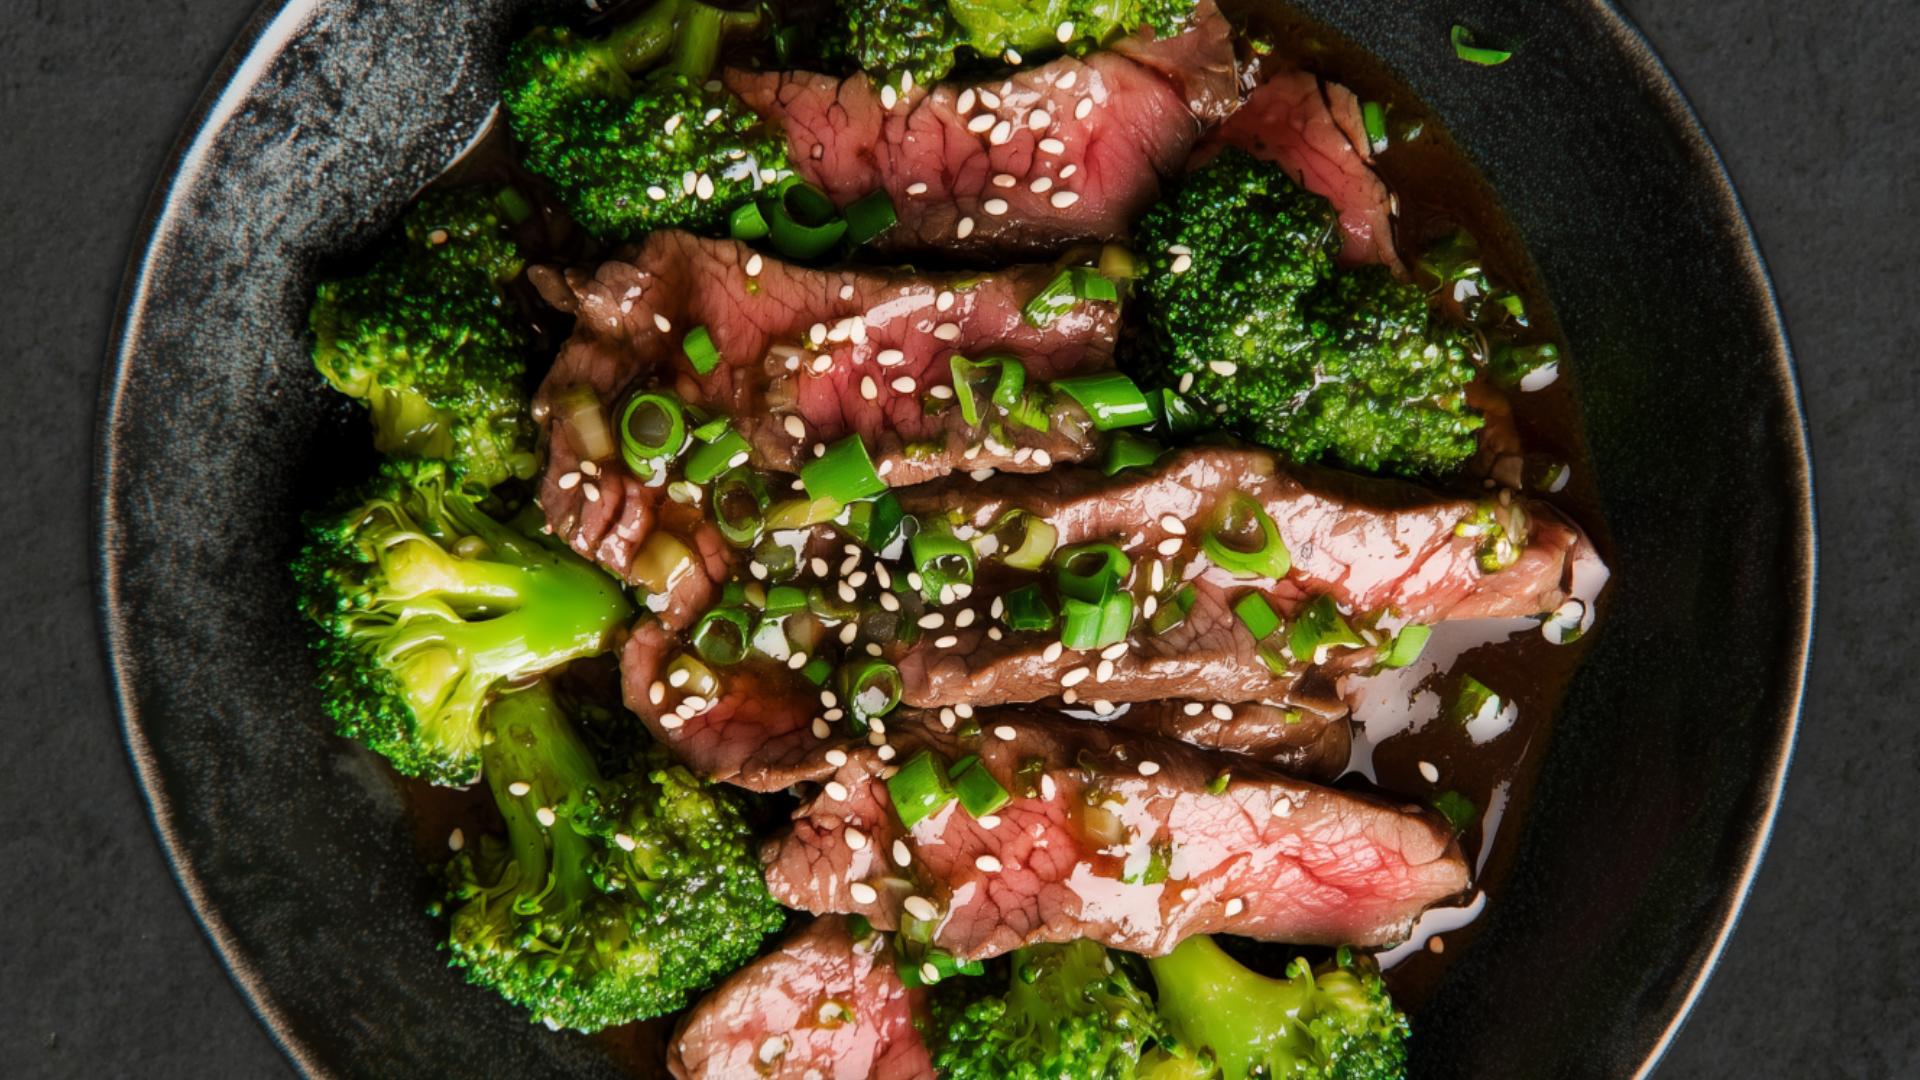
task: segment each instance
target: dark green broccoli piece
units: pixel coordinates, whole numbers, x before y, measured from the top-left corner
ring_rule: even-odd
[[[1329,458],[1367,470],[1446,471],[1472,454],[1481,418],[1465,404],[1464,387],[1476,374],[1463,330],[1439,320],[1418,287],[1400,284],[1380,265],[1339,273],[1332,264],[1342,238],[1332,204],[1294,184],[1278,166],[1231,147],[1188,176],[1179,191],[1152,207],[1136,232],[1144,266],[1137,284],[1150,318],[1135,351],[1146,382],[1185,388],[1220,425],[1302,460]]]
[[[534,472],[533,437],[522,380],[531,341],[501,287],[521,271],[523,259],[503,230],[497,201],[478,190],[468,189],[424,195],[406,212],[397,235],[390,238],[366,274],[319,284],[310,317],[316,369],[338,390],[366,402],[372,412],[376,447],[383,452],[455,461],[471,481],[487,487],[513,476],[528,479]]]
[[[549,181],[572,215],[603,241],[629,241],[655,229],[678,228],[712,231],[725,226],[731,213],[765,185],[791,172],[784,132],[770,129],[742,102],[710,79],[726,36],[759,28],[762,14],[724,11],[694,0],[662,0],[601,40],[550,27],[538,27],[513,45],[502,81],[502,96],[526,166]]]
[[[839,0],[837,22],[822,35],[821,48],[828,61],[863,70],[884,83],[902,87],[902,73],[910,76],[908,84],[926,85],[946,75],[962,62],[961,47],[996,63],[1004,59],[1018,63],[1067,51],[1078,55],[1107,44],[1148,24],[1161,38],[1180,32],[1192,15],[1194,0],[904,0]]]
[[[543,545],[488,516],[454,468],[440,461],[389,460],[369,484],[307,521],[308,541],[293,566],[302,609],[314,625],[325,706],[341,735],[362,739],[406,773],[453,785],[470,782],[479,771],[482,741],[480,714],[490,694],[505,680],[527,676],[606,650],[611,632],[632,614],[618,581],[558,545]]]
[[[1152,1000],[1127,972],[1131,958],[1112,954],[1096,942],[1084,939],[1064,944],[1039,944],[1014,951],[1005,982],[990,977],[943,979],[932,994],[928,1044],[937,1073],[946,1080],[1038,1080],[1124,1078],[1132,1076],[1136,1064],[1160,1031]]]
[[[1146,961],[1155,981],[1160,1017],[1173,1037],[1147,1055],[1136,1074],[1139,1080],[1248,1080],[1253,1077],[1294,1080],[1398,1080],[1405,1074],[1407,1026],[1405,1018],[1394,1006],[1371,959],[1341,949],[1335,959],[1314,968],[1296,958],[1284,979],[1267,978],[1240,965],[1207,936],[1194,936],[1166,956]]]
[[[955,49],[962,43],[964,34],[950,12],[947,0],[838,0],[833,21],[820,35],[819,48],[829,62],[864,71],[878,82],[900,87],[905,74],[909,85],[929,85],[948,74],[956,64]]]
[[[446,866],[453,960],[473,982],[490,986],[549,1025],[590,1031],[679,1009],[693,993],[754,956],[765,934],[782,926],[783,913],[764,885],[753,837],[732,794],[723,788],[703,786],[650,742],[621,774],[605,779],[582,737],[545,681],[498,697],[486,715],[485,778],[508,827],[506,841],[485,835]]]

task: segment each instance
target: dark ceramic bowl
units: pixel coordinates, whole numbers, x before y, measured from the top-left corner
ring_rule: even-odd
[[[1726,177],[1691,112],[1642,38],[1605,2],[1557,0],[1519,10],[1487,0],[1307,0],[1303,7],[1376,54],[1432,106],[1501,198],[1561,317],[1583,401],[1603,513],[1617,542],[1609,622],[1565,703],[1504,898],[1416,1020],[1415,1077],[1623,1077],[1648,1072],[1677,1027],[1724,944],[1765,845],[1791,746],[1810,632],[1814,549],[1809,472],[1791,360],[1762,262]],[[327,733],[285,572],[298,512],[341,464],[325,460],[343,406],[311,373],[303,344],[304,305],[317,261],[362,245],[482,127],[511,4],[497,0],[274,0],[246,30],[193,117],[151,205],[127,284],[99,425],[99,562],[104,625],[128,746],[180,884],[243,992],[296,1066],[312,1077],[615,1077],[624,1073],[597,1041],[545,1030],[447,967],[397,788],[374,759]],[[1494,70],[1459,63],[1446,42],[1456,20],[1524,39],[1520,58]]]

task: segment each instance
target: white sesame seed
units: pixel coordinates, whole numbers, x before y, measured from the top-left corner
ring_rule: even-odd
[[[654,681],[649,688],[649,699],[652,704],[657,706],[662,703],[665,695],[666,689],[665,685],[659,681]]]
[[[1159,542],[1156,546],[1156,551],[1163,556],[1172,556],[1178,554],[1183,545],[1183,541],[1178,538],[1170,537]]]
[[[882,367],[894,366],[904,362],[905,358],[903,351],[896,349],[887,349],[877,353],[876,360]]]
[[[1065,152],[1065,145],[1059,138],[1043,138],[1039,143],[1039,149],[1045,154],[1056,156]]]
[[[463,830],[457,827],[450,832],[447,843],[450,850],[457,852],[463,849],[465,845],[465,839]]]
[[[767,577],[769,572],[767,566],[755,560],[750,562],[749,567],[750,571],[755,579],[764,581]]]
[[[984,113],[971,119],[967,125],[968,132],[978,134],[987,131],[995,126],[996,122],[995,116],[989,113]]]
[[[898,102],[898,94],[891,85],[883,85],[880,95],[880,99],[884,110],[890,111],[894,109]]]
[[[709,109],[705,114],[702,121],[704,125],[710,125],[724,114],[724,109],[717,107]]]
[[[698,174],[692,171],[689,171],[683,174],[682,181],[682,188],[686,194],[692,194],[697,186]]]
[[[1083,120],[1089,115],[1094,104],[1090,98],[1083,98],[1077,103],[1074,114],[1076,119]]]
[[[955,626],[962,628],[969,626],[973,623],[976,613],[971,609],[964,609],[957,613],[955,619]]]
[[[829,737],[831,733],[831,729],[827,722],[821,718],[815,718],[812,722],[811,728],[814,736],[819,739],[825,739]]]
[[[1116,660],[1127,652],[1129,646],[1124,642],[1119,642],[1101,651],[1100,655],[1103,660]]]
[[[1115,706],[1109,701],[1102,699],[1097,699],[1090,703],[1094,711],[1098,714],[1104,716],[1111,715],[1115,710]]]
[[[1008,63],[1017,66],[1022,62],[1022,56],[1016,49],[1010,48],[1003,53],[1004,57]]]
[[[659,721],[661,726],[669,730],[675,730],[683,727],[686,719],[682,716],[677,714],[677,709],[675,713],[667,714],[662,716]]]
[[[572,471],[561,476],[558,482],[558,486],[563,490],[570,490],[579,484],[582,475],[577,471]]]
[[[671,323],[665,316],[655,312],[653,319],[654,323],[660,332],[665,333],[671,331]]]
[[[757,1057],[762,1065],[770,1065],[784,1055],[790,1047],[787,1037],[779,1035],[767,1037],[760,1046],[757,1053]]]
[[[1036,448],[1033,457],[1033,461],[1038,465],[1044,468],[1050,467],[1052,461],[1050,453],[1043,449]]]
[[[991,603],[989,610],[990,617],[997,619],[1003,615],[1004,611],[1004,603],[1001,597],[996,596]]]
[[[632,851],[636,849],[637,845],[636,841],[626,833],[616,833],[614,838],[616,845],[625,851]]]
[[[889,745],[879,745],[877,756],[881,761],[891,761],[896,754],[895,748]],[[870,742],[884,737],[877,735],[870,736]]]
[[[871,904],[877,901],[878,895],[875,889],[863,882],[854,882],[849,887],[849,891],[853,900],[861,904]]]
[[[803,652],[795,652],[788,658],[787,665],[791,670],[799,670],[805,666],[809,659],[808,653]]]
[[[824,756],[827,762],[837,768],[845,765],[848,760],[847,754],[842,750],[836,748],[828,751]]]
[[[916,381],[910,377],[902,376],[893,380],[890,385],[894,391],[905,394],[913,392],[916,388]]]
[[[974,707],[968,704],[962,703],[954,707],[957,714],[962,718],[972,718],[974,715]]]
[[[956,323],[948,322],[939,324],[933,332],[935,337],[944,341],[955,341],[961,336],[961,329]]]
[[[1109,681],[1115,672],[1115,666],[1112,661],[1103,659],[1097,666],[1095,674],[1095,682],[1102,683]]]
[[[820,700],[823,707],[830,708],[837,706],[837,699],[834,693],[829,690],[823,690],[820,694]]]
[[[989,136],[990,145],[1003,145],[1011,140],[1013,128],[1010,121],[1003,120],[995,124]]]
[[[1071,88],[1074,84],[1077,78],[1077,72],[1073,70],[1068,70],[1059,78],[1056,84],[1059,88],[1064,89]]]
[[[916,182],[907,187],[906,192],[911,196],[915,196],[925,194],[928,190],[928,185],[923,182]]]
[[[1233,718],[1233,711],[1231,707],[1225,703],[1214,703],[1211,708],[1211,714],[1216,718],[1222,720],[1229,720]]]
[[[600,491],[596,484],[590,483],[585,483],[581,489],[588,502],[595,502],[599,501],[600,495]]]
[[[992,179],[992,182],[995,186],[1003,188],[1012,188],[1018,183],[1017,178],[1009,174],[1003,173],[995,175]]]
[[[683,116],[677,113],[665,122],[664,127],[664,131],[668,134],[673,134],[679,127],[683,120]]]
[[[898,611],[900,607],[900,601],[890,592],[883,592],[880,597],[880,604],[883,610],[890,612]]]
[[[998,815],[988,814],[977,819],[977,823],[983,828],[990,830],[995,828],[1002,822]]]
[[[1076,703],[1079,699],[1077,691],[1073,689],[1068,689],[1063,692],[1062,697],[1063,701],[1069,705]]]
[[[911,851],[902,839],[894,839],[892,846],[892,854],[894,862],[900,867],[907,867],[911,865]]]
[[[959,222],[956,233],[959,238],[963,239],[971,235],[974,229],[974,219],[970,217],[965,217]]]
[[[906,897],[902,905],[910,915],[922,921],[932,921],[937,917],[938,911],[931,901],[922,896],[915,895]]]
[[[822,374],[828,371],[832,367],[833,359],[830,354],[823,354],[814,358],[811,364],[811,370],[817,374]]]
[[[1185,524],[1176,516],[1169,514],[1162,517],[1160,524],[1163,531],[1175,536],[1184,536],[1187,530]]]
[[[667,198],[667,193],[664,189],[657,185],[651,185],[646,190],[648,197],[654,201],[662,201]]]
[[[748,276],[757,276],[763,267],[764,261],[760,254],[754,253],[748,260],[746,264],[745,270]]]
[[[863,587],[869,577],[866,571],[857,571],[847,578],[847,583],[857,589]]]
[[[983,205],[983,209],[989,214],[995,216],[1003,216],[1008,210],[1010,205],[1003,199],[989,199]]]
[[[698,178],[695,195],[703,201],[711,199],[715,192],[715,185],[708,174],[702,173]]]
[[[995,474],[995,470],[991,468],[980,468],[969,473],[969,477],[976,482],[983,482],[989,479]]]
[[[911,589],[918,590],[923,587],[923,581],[920,575],[915,571],[909,571],[907,575],[907,583]]]
[[[918,622],[919,626],[926,629],[937,629],[944,625],[945,619],[942,614],[936,612],[921,616]]]
[[[1191,254],[1191,248],[1184,244],[1177,243],[1170,245],[1167,249],[1168,253],[1177,255],[1186,254]]]
[[[1070,42],[1074,35],[1074,23],[1071,21],[1064,21],[1056,28],[1056,40],[1063,44]]]
[[[827,576],[829,567],[825,559],[820,557],[815,557],[809,561],[809,568],[816,577],[823,577]]]
[[[1080,197],[1078,193],[1070,191],[1060,191],[1052,194],[1049,201],[1053,207],[1060,209],[1068,208],[1076,203]]]
[[[710,704],[704,697],[697,695],[690,695],[684,699],[681,707],[688,710],[693,714],[697,714],[706,710]]]
[[[1034,180],[1030,185],[1030,190],[1035,193],[1044,193],[1050,190],[1053,184],[1052,179],[1044,176]]]
[[[1042,776],[1040,787],[1043,799],[1050,801],[1056,797],[1057,791],[1057,785],[1050,773]]]
[[[1152,776],[1157,774],[1161,768],[1159,764],[1150,760],[1144,761],[1139,765],[1138,772],[1143,776]]]
[[[531,787],[527,782],[515,781],[510,784],[508,788],[510,794],[516,797],[523,797],[531,791]]]
[[[872,376],[863,376],[860,386],[860,391],[863,398],[870,401],[877,399],[877,388]]]
[[[838,721],[844,717],[844,711],[838,708],[834,708],[825,711],[823,718],[829,722]]]
[[[1072,669],[1063,674],[1061,681],[1062,687],[1073,687],[1083,681],[1091,675],[1090,669],[1083,665]]]
[[[580,471],[585,475],[591,477],[599,476],[600,468],[597,463],[589,460],[580,462]]]
[[[1425,761],[1418,762],[1418,767],[1421,774],[1429,783],[1438,783],[1440,778],[1440,773],[1437,767],[1430,763]]]
[[[981,871],[987,873],[999,873],[1002,869],[1002,863],[992,855],[981,855],[976,858],[975,865]]]
[[[1062,643],[1058,641],[1054,641],[1047,646],[1042,655],[1044,661],[1050,663],[1057,661],[1063,653],[1064,647]]]
[[[1183,708],[1183,712],[1188,716],[1198,716],[1205,710],[1205,706],[1197,702],[1189,702]]]
[[[1173,261],[1170,267],[1170,271],[1175,274],[1182,274],[1188,271],[1192,265],[1192,257],[1187,254],[1179,254]]]
[[[1179,383],[1179,392],[1186,393],[1190,391],[1192,387],[1194,379],[1193,373],[1189,372],[1183,374]]]
[[[856,851],[863,850],[867,845],[868,839],[864,833],[857,829],[850,826],[844,830],[843,838],[848,848]]]
[[[937,983],[940,979],[939,969],[931,962],[921,964],[920,973],[924,983],[931,984]]]
[[[669,684],[676,688],[683,686],[689,681],[690,673],[686,670],[682,669],[671,672],[668,679]]]
[[[1158,609],[1158,602],[1157,597],[1149,596],[1143,601],[1142,612],[1144,618],[1151,619]]]
[[[1016,731],[1012,726],[1003,724],[993,727],[993,734],[1002,741],[1012,741],[1016,736]]]
[[[847,582],[843,581],[838,583],[837,592],[843,602],[851,604],[857,599],[857,591]],[[857,624],[849,623],[843,629],[840,636],[843,643],[851,643],[857,631]]]
[[[974,108],[976,101],[976,92],[971,87],[962,91],[956,100],[956,110],[962,114],[969,112]]]
[[[1224,377],[1230,377],[1237,373],[1237,363],[1230,361],[1222,361],[1216,360],[1209,362],[1208,366],[1214,373]]]
[[[875,577],[882,588],[891,588],[892,584],[892,574],[884,564],[876,564],[874,571]]]
[[[944,385],[936,385],[930,389],[929,393],[933,397],[940,400],[946,400],[951,399],[954,395],[952,388]]]
[[[551,808],[541,807],[535,810],[535,817],[542,826],[550,828],[554,826],[557,820],[556,816]]]
[[[944,729],[951,730],[957,721],[957,715],[952,707],[943,707],[939,713],[939,719]]]
[[[1229,917],[1238,916],[1245,908],[1244,902],[1240,898],[1236,897],[1229,900],[1225,906],[1225,914]]]
[[[983,88],[979,90],[979,95],[981,102],[991,109],[996,109],[1000,107],[1002,103],[1000,96],[991,90]]]
[[[954,635],[945,635],[935,640],[935,647],[944,649],[951,648],[957,645],[959,639]]]

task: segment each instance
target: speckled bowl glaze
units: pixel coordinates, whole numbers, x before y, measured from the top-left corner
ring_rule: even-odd
[[[1556,306],[1569,343],[1616,561],[1609,622],[1565,703],[1504,898],[1415,1022],[1414,1077],[1627,1077],[1649,1072],[1712,968],[1762,855],[1790,752],[1811,628],[1814,544],[1809,473],[1792,363],[1764,268],[1729,182],[1690,110],[1642,38],[1605,2],[1550,0],[1521,9],[1487,0],[1305,0],[1302,7],[1376,54],[1435,109],[1502,200]],[[128,275],[98,423],[98,546],[103,625],[129,750],[180,884],[242,991],[298,1069],[313,1077],[614,1077],[628,1074],[593,1039],[545,1030],[447,967],[397,790],[376,759],[331,735],[316,702],[287,570],[298,514],[362,462],[333,460],[343,406],[308,367],[303,310],[317,264],[364,244],[482,128],[513,4],[501,0],[273,0],[247,28],[192,118],[150,206]],[[1459,63],[1447,43],[1453,22],[1496,28],[1525,43],[1519,59],[1493,70]]]

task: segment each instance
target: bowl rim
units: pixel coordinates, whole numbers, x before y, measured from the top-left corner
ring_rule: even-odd
[[[222,912],[209,896],[198,869],[185,859],[179,820],[184,808],[168,795],[124,652],[128,634],[123,586],[125,530],[114,508],[130,478],[115,466],[127,374],[140,362],[153,264],[171,232],[194,213],[187,197],[208,164],[212,143],[233,120],[281,53],[331,0],[266,0],[225,52],[175,140],[141,216],[119,292],[97,409],[91,501],[99,627],[115,710],[140,793],[173,877],[235,986],[288,1061],[305,1077],[335,1076],[335,1069],[301,1040],[269,989],[266,975],[248,964]],[[1790,437],[1787,498],[1794,509],[1789,545],[1799,572],[1789,584],[1796,620],[1783,655],[1795,666],[1771,741],[1764,814],[1750,832],[1737,883],[1721,895],[1715,938],[1693,964],[1686,990],[1633,1073],[1636,1080],[1651,1075],[1684,1025],[1726,949],[1771,839],[1800,721],[1812,643],[1817,592],[1817,527],[1804,403],[1775,288],[1740,198],[1699,117],[1644,35],[1612,0],[1582,0],[1574,16],[1596,22],[1625,60],[1639,70],[1654,106],[1691,153],[1697,181],[1709,185],[1741,256],[1740,285],[1764,297],[1765,329],[1774,391],[1791,414],[1780,433]]]

